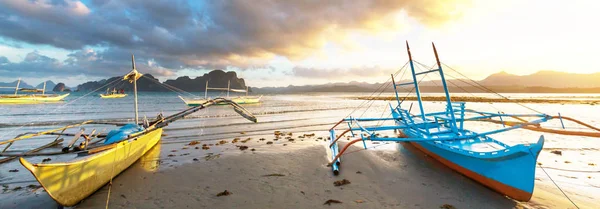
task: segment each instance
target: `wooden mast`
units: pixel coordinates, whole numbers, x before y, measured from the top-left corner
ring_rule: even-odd
[[[424,110],[420,93],[419,85],[418,81],[416,77],[416,73],[415,71],[413,62],[412,57],[409,46],[407,40],[406,42],[406,46],[408,54],[410,67],[411,67],[412,76],[414,85],[415,91],[417,98],[421,115],[420,115],[423,121],[426,121],[425,114]]]
[[[230,80],[228,80],[228,84],[227,93],[227,98],[229,98],[230,84]]]
[[[207,78],[205,89],[205,99],[209,98],[207,96],[208,86],[208,82],[209,82]]]
[[[138,113],[138,103],[137,86],[137,81],[136,77],[137,71],[135,65],[134,56],[132,53],[132,71],[134,74],[133,82],[134,86],[134,100],[135,118],[135,124],[139,124]]]
[[[447,112],[448,112],[453,124],[451,127],[453,131],[453,132],[458,133],[458,131],[456,125],[456,120],[454,111],[452,106],[451,99],[447,85],[439,58],[436,48],[433,42],[432,41],[432,46],[436,60],[438,67],[439,72],[440,74],[441,82],[442,82],[446,98],[447,106],[446,104]]]
[[[14,95],[16,96],[18,91],[21,79],[22,78],[19,78],[16,86]]]

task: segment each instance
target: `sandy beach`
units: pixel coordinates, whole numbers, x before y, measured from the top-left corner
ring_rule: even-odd
[[[450,171],[437,172],[435,167],[431,168],[431,162],[419,162],[420,155],[402,157],[383,151],[353,153],[344,158],[343,171],[339,176],[333,176],[330,168],[326,167],[327,153],[324,145],[305,142],[294,143],[254,146],[256,151],[245,150],[238,153],[224,154],[220,157],[209,160],[202,158],[198,161],[190,161],[189,156],[182,159],[167,159],[187,162],[159,172],[144,172],[142,167],[133,168],[114,179],[109,208],[330,208],[438,208],[446,204],[461,208],[512,208],[518,204]],[[108,190],[104,188],[80,204],[77,208],[104,208]],[[351,184],[335,187],[334,181],[348,179]],[[338,200],[342,202],[323,205],[329,199]],[[216,196],[225,190],[232,193],[227,196]],[[190,149],[190,153],[197,152],[200,157],[207,153]]]
[[[538,184],[532,201],[528,203],[519,203],[502,196],[459,174],[454,172],[421,153],[404,144],[389,144],[399,148],[402,153],[394,151],[359,151],[346,155],[343,160],[342,171],[339,176],[334,176],[326,164],[328,160],[326,147],[321,143],[307,141],[293,142],[279,142],[269,145],[256,143],[245,151],[236,150],[234,144],[229,144],[227,149],[217,157],[208,157],[212,151],[192,148],[178,150],[176,156],[161,158],[159,164],[148,156],[114,180],[111,190],[109,208],[443,208],[452,206],[456,208],[575,208],[550,185]],[[104,187],[80,204],[76,208],[105,208],[109,187]],[[584,203],[584,199],[577,199],[580,208],[594,208],[593,202]],[[346,179],[352,183],[342,186],[334,186],[334,181]],[[329,199],[338,200],[343,203],[323,204]],[[216,196],[226,190],[232,194],[226,196]],[[157,166],[164,166],[169,168],[152,171]],[[169,147],[162,147],[163,151],[176,150]]]
[[[143,157],[114,179],[110,192],[109,208],[441,208],[576,208],[549,179],[548,174],[580,208],[600,208],[600,175],[597,171],[597,151],[595,140],[590,138],[561,137],[547,133],[548,144],[542,152],[538,161],[545,167],[546,174],[538,166],[533,199],[525,203],[509,199],[455,172],[408,145],[401,143],[369,143],[367,151],[361,146],[354,146],[342,157],[341,174],[335,177],[326,163],[331,159],[325,130],[350,111],[338,107],[353,106],[359,100],[336,100],[326,103],[319,97],[279,98],[266,104],[275,106],[264,109],[279,111],[259,114],[259,124],[250,124],[237,117],[231,116],[227,108],[216,108],[195,117],[180,121],[167,128],[161,142]],[[0,208],[57,208],[56,204],[25,169],[16,160],[2,165],[0,172],[0,183],[3,187],[0,197]],[[109,186],[107,185],[73,208],[106,208]],[[539,134],[522,130],[500,138],[507,139],[535,139]],[[292,134],[292,141],[283,137],[275,141],[274,130]],[[334,187],[334,181],[348,180],[350,184]],[[291,101],[297,105],[292,110],[282,109]],[[41,162],[46,156],[27,158],[33,162]],[[49,156],[53,162],[61,162],[61,156]],[[262,106],[251,106],[255,112],[262,113]],[[550,104],[541,107],[553,110],[556,106]],[[226,190],[232,194],[223,196],[216,195]],[[342,203],[324,204],[331,199]],[[552,154],[556,150],[562,150],[562,155]],[[581,105],[579,109],[592,108],[588,105]],[[487,125],[474,128],[494,128]],[[240,150],[239,146],[248,146],[246,150]],[[380,112],[376,111],[369,114],[378,116]],[[203,144],[211,148],[202,149]],[[20,172],[9,172],[15,168]],[[193,140],[199,143],[189,145]],[[232,143],[235,138],[239,139],[236,143]]]
[[[380,150],[358,151],[344,156],[341,175],[335,177],[326,165],[329,158],[324,142],[310,140],[294,142],[282,141],[267,145],[265,141],[255,140],[242,145],[250,147],[243,151],[238,148],[242,143],[219,145],[219,149],[207,150],[200,149],[182,144],[159,145],[127,170],[114,179],[110,195],[109,208],[576,208],[549,185],[537,182],[534,197],[529,203],[519,203],[496,193],[465,177],[445,167],[406,144],[392,143],[384,146],[395,146],[399,151]],[[79,204],[76,208],[105,208],[109,189],[107,185]],[[35,204],[23,202],[13,204],[16,208],[52,208],[55,203],[42,192],[35,197]],[[594,208],[594,201],[578,196],[576,200],[580,208]],[[350,184],[335,187],[334,182],[345,179],[349,180]],[[330,199],[340,201],[341,203],[324,204]],[[224,196],[216,195],[226,190],[232,194]],[[2,201],[3,208],[12,205]],[[352,150],[361,150],[358,146]]]

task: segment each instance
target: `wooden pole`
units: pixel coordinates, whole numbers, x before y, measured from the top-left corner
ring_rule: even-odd
[[[134,79],[133,83],[134,85],[134,100],[135,118],[135,124],[139,124],[138,113],[138,103],[137,86],[137,80],[135,77],[135,73],[137,73],[137,71],[135,65],[134,56],[132,53],[132,66],[134,74]]]
[[[14,95],[16,96],[18,92],[19,87],[21,79],[22,78],[19,78],[16,86]]]
[[[227,98],[229,98],[230,84],[230,80],[228,80],[228,84],[227,93]]]
[[[45,94],[46,84],[46,80],[43,84],[43,88],[42,91],[43,89],[42,94],[43,96]]]
[[[205,92],[205,99],[209,98],[207,97],[208,85],[208,80],[206,81]]]

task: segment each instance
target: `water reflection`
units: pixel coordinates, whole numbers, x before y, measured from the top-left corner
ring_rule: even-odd
[[[137,164],[137,165],[145,171],[152,172],[158,170],[160,164],[160,160],[161,144],[157,143],[154,147],[150,149],[147,153],[140,158]]]

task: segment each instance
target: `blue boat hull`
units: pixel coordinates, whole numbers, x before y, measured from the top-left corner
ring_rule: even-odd
[[[496,191],[519,201],[526,201],[530,200],[534,189],[535,174],[535,170],[537,158],[543,146],[544,140],[542,136],[537,143],[530,145],[528,150],[510,154],[496,158],[479,158],[458,153],[445,149],[437,145],[433,142],[409,142],[414,146],[443,164],[456,171]]]

